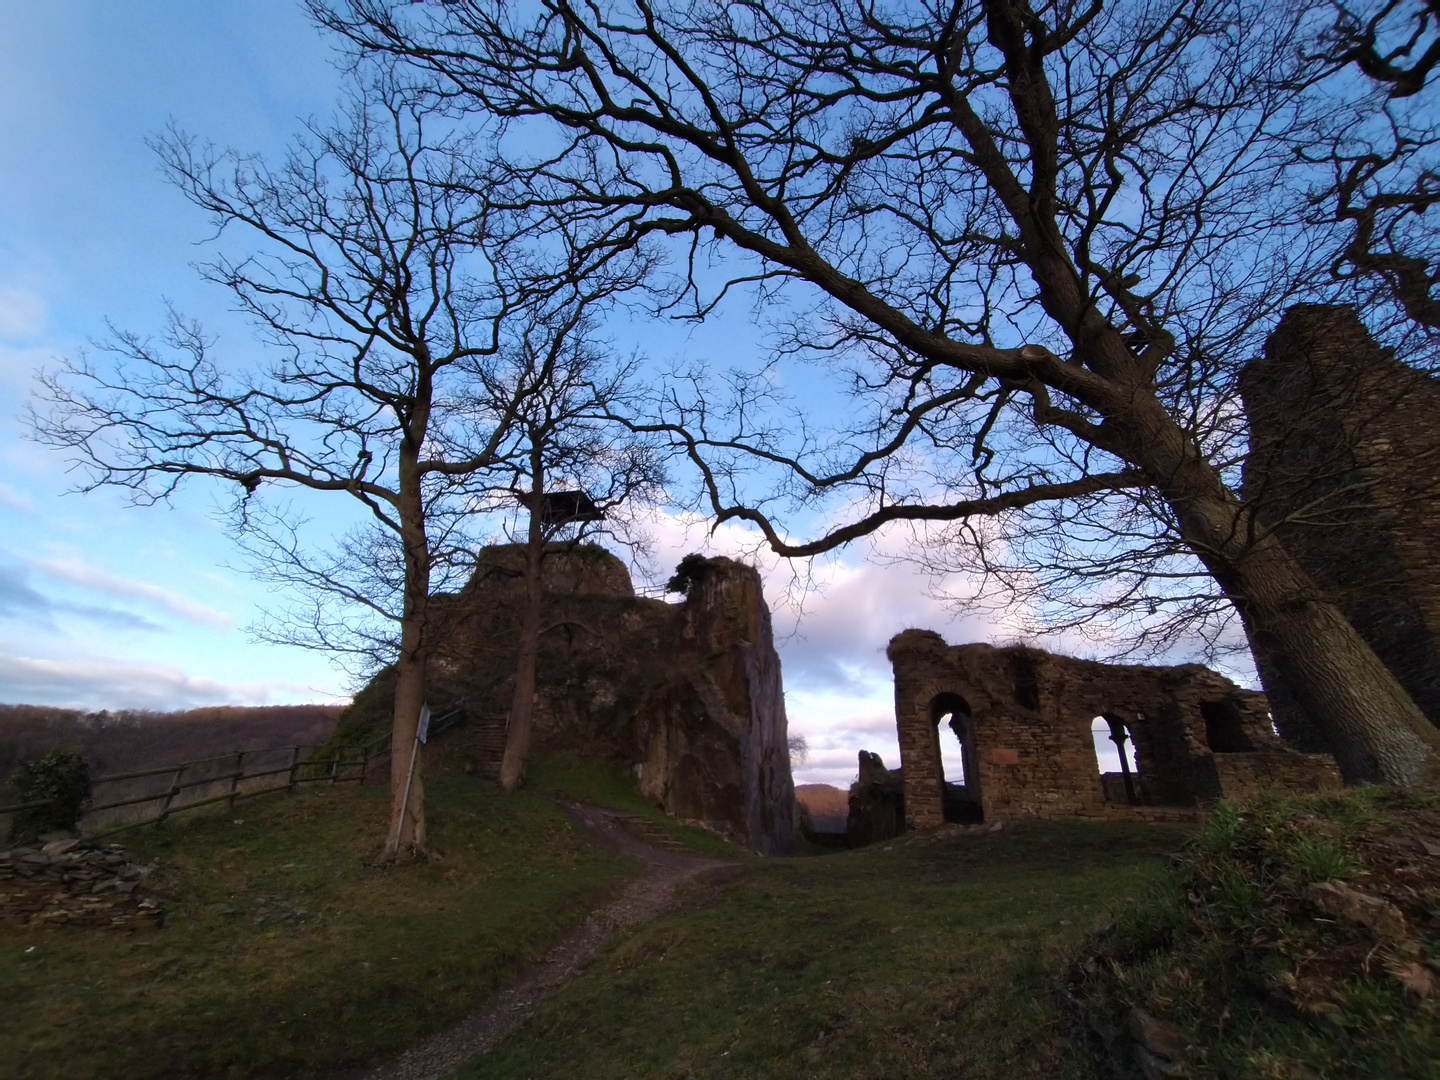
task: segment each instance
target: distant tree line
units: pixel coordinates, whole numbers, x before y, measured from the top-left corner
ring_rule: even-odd
[[[292,745],[318,745],[333,732],[344,705],[317,704],[255,707],[217,706],[170,712],[147,710],[89,711],[30,705],[0,705],[0,785],[19,765],[35,762],[57,748],[77,753],[86,761],[94,775],[129,772],[238,751]]]

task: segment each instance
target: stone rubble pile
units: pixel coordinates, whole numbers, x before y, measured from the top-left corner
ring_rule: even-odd
[[[22,847],[0,853],[0,921],[28,927],[62,925],[127,929],[161,925],[165,914],[159,900],[142,894],[141,885],[154,866],[135,864],[118,844],[94,845],[79,839],[55,840],[39,848]]]

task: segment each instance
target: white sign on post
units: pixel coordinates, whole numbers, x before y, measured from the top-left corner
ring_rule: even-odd
[[[417,733],[417,741],[422,744],[426,743],[428,735],[428,730],[431,718],[431,713],[428,704],[424,704],[421,711]]]

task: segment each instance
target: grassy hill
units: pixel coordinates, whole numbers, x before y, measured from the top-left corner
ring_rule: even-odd
[[[513,977],[639,870],[629,860],[592,844],[547,799],[529,793],[506,799],[494,785],[443,775],[428,783],[431,837],[442,858],[433,863],[375,871],[363,865],[382,837],[388,794],[382,786],[325,788],[294,796],[265,796],[227,813],[201,811],[120,835],[134,856],[159,861],[158,878],[171,921],[162,930],[121,934],[25,929],[0,924],[0,1063],[12,1080],[319,1077],[399,1050],[458,1016]]]
[[[545,1006],[493,1053],[456,1075],[467,1080],[583,1076],[588,1080],[669,1080],[765,1077],[1007,1080],[1091,1077],[1092,1059],[1054,992],[1055,973],[1122,898],[1160,879],[1166,871],[1161,856],[1184,843],[1185,836],[1171,828],[1070,822],[1032,822],[989,835],[919,834],[882,846],[805,859],[757,861],[694,887],[686,908],[639,929]]]
[[[726,1080],[742,1078],[1072,1080],[1139,1073],[1127,1047],[1109,1072],[1085,1021],[1100,1018],[1119,1030],[1137,1005],[1179,1026],[1190,1043],[1182,1076],[1257,1080],[1349,1080],[1380,1075],[1430,1080],[1440,1059],[1434,1001],[1425,997],[1424,972],[1440,965],[1440,907],[1431,877],[1414,878],[1440,822],[1440,803],[1364,793],[1218,813],[1206,829],[1077,821],[1021,822],[992,833],[949,827],[864,849],[789,859],[740,858],[690,885],[676,910],[618,937],[494,1051],[456,1074],[466,1080],[579,1077],[589,1080]],[[562,795],[644,813],[618,772],[564,759],[537,763],[528,789],[508,798],[491,783],[443,770],[428,782],[436,862],[376,872],[362,865],[380,837],[385,791],[339,787],[260,799],[232,813],[197,814],[128,835],[134,854],[156,859],[173,919],[165,929],[124,936],[0,927],[0,1058],[16,1078],[323,1077],[390,1056],[469,1011],[641,870],[572,826],[546,797]],[[1313,885],[1336,878],[1359,890],[1389,889],[1404,917],[1408,943],[1368,953],[1367,930],[1315,915]],[[663,822],[657,826],[706,855],[725,850],[716,839]],[[1348,966],[1303,967],[1332,947]],[[1288,981],[1277,955],[1298,966]]]

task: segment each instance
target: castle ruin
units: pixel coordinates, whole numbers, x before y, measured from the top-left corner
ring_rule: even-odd
[[[1114,665],[1077,659],[1024,647],[999,648],[985,644],[947,645],[937,633],[909,629],[891,640],[887,653],[894,667],[897,730],[900,744],[905,826],[912,829],[990,817],[1131,816],[1161,818],[1216,798],[1240,798],[1267,789],[1318,790],[1341,785],[1337,767],[1330,755],[1300,753],[1285,745],[1272,731],[1264,694],[1246,690],[1200,665],[1162,666]],[[1093,737],[1097,719],[1120,753],[1122,772],[1100,774]],[[940,740],[959,740],[964,777],[945,777]],[[1126,744],[1133,746],[1135,769],[1129,767]]]
[[[1302,305],[1291,308],[1268,340],[1264,359],[1251,362],[1242,374],[1240,388],[1251,434],[1241,494],[1260,526],[1272,529],[1430,719],[1440,725],[1440,380],[1401,363],[1371,337],[1355,311],[1350,307]],[[1320,751],[1330,748],[1295,700],[1279,667],[1263,641],[1252,641],[1252,648],[1279,732],[1298,749]]]
[[[1222,797],[1242,798],[1262,790],[1315,790],[1340,786],[1340,777],[1326,740],[1300,708],[1263,640],[1251,642],[1266,694],[1245,690],[1204,667],[1107,665],[1021,647],[949,646],[932,631],[908,630],[892,639],[888,653],[894,668],[901,769],[893,773],[865,754],[851,809],[875,840],[897,827],[920,828],[986,816],[1155,816]],[[1245,368],[1239,385],[1251,435],[1241,495],[1260,527],[1272,528],[1434,723],[1440,721],[1440,380],[1399,362],[1375,342],[1351,307],[1301,305],[1291,308],[1267,342],[1266,355]],[[1122,772],[1100,774],[1094,743],[1096,727],[1117,746]],[[962,777],[944,776],[941,740],[958,739]]]

